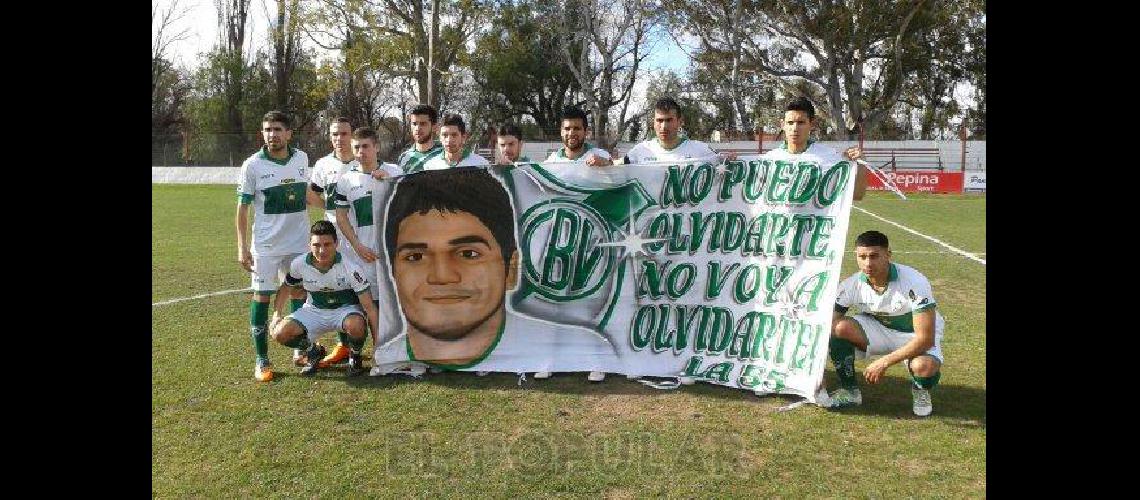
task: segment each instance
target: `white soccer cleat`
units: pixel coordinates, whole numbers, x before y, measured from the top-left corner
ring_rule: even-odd
[[[552,373],[549,371],[541,371],[539,372],[535,372],[533,376],[533,378],[538,379],[546,379],[551,377]]]
[[[599,371],[591,371],[588,376],[588,381],[593,382],[600,382],[605,379],[606,373]]]
[[[835,409],[857,406],[862,402],[861,392],[858,388],[854,389],[848,389],[842,388],[834,391],[829,395],[831,402],[830,408]]]
[[[930,415],[933,409],[930,391],[929,390],[912,387],[913,407],[912,406],[913,412],[916,416],[924,417]]]
[[[681,385],[694,385],[696,380],[692,377],[691,377],[682,376],[678,378]]]

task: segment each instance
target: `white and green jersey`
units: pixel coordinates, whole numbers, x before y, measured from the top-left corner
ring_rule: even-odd
[[[312,189],[323,197],[324,203],[325,219],[336,224],[335,212],[336,204],[335,198],[337,182],[345,172],[355,169],[359,169],[359,162],[353,159],[346,162],[339,159],[333,152],[317,160],[313,168],[311,179]]]
[[[341,176],[336,188],[336,206],[348,209],[348,218],[360,242],[375,252],[379,252],[378,233],[378,225],[374,218],[374,194],[380,191],[381,181],[374,179],[370,173],[365,173],[359,169],[354,169]],[[385,163],[377,167],[384,170],[391,176],[399,176],[403,173],[397,165]],[[353,251],[346,240],[346,252]]]
[[[830,167],[846,159],[833,149],[824,145],[809,141],[808,146],[802,153],[792,153],[788,151],[786,142],[782,143],[780,147],[769,151],[762,155],[765,159],[794,162],[813,162],[818,164],[822,167]]]
[[[855,307],[862,313],[870,315],[887,328],[902,332],[913,333],[913,313],[928,310],[936,306],[930,283],[925,276],[909,266],[891,263],[889,268],[887,289],[881,294],[876,292],[869,283],[867,276],[860,272],[855,273],[840,284],[836,300],[836,310],[844,314],[851,307]],[[935,330],[940,332],[944,327],[944,319],[936,309]]]
[[[274,256],[308,252],[309,242],[309,217],[307,211],[306,188],[309,183],[309,167],[307,155],[302,151],[289,147],[289,156],[283,160],[277,160],[268,156],[267,150],[263,147],[261,151],[252,155],[243,162],[237,190],[240,204],[254,204],[254,214],[251,253],[255,256]]]
[[[546,162],[567,162],[584,163],[587,157],[591,155],[595,155],[607,159],[611,159],[611,155],[605,150],[594,146],[588,143],[583,143],[584,153],[573,160],[569,159],[565,153],[565,146],[551,153],[546,160]]]
[[[369,291],[370,284],[361,270],[353,264],[343,259],[341,254],[337,252],[332,266],[325,272],[315,268],[315,260],[310,252],[295,258],[291,263],[286,279],[286,283],[293,286],[301,285],[308,293],[307,304],[322,309],[336,309],[345,305],[360,304],[358,294]]]
[[[717,154],[708,145],[700,141],[692,140],[682,136],[679,143],[671,149],[665,148],[656,137],[645,141],[636,145],[627,152],[626,157],[630,164],[634,164],[663,161],[678,161],[700,159],[705,159]]]
[[[427,161],[423,166],[423,170],[441,170],[455,167],[476,166],[482,166],[491,164],[482,156],[470,151],[470,153],[457,162],[451,162],[446,160],[446,156],[442,154]]]
[[[424,164],[428,161],[443,154],[443,150],[442,145],[438,142],[433,142],[432,147],[424,152],[419,152],[414,144],[401,154],[397,161],[398,166],[406,173],[409,174],[424,170]]]

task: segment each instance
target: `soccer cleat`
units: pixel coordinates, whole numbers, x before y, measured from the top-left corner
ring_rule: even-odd
[[[307,361],[304,367],[300,370],[300,374],[304,376],[310,376],[316,373],[319,368],[320,360],[326,355],[326,348],[322,345],[315,342],[306,354]]]
[[[691,377],[682,376],[678,378],[680,384],[685,385],[694,385],[696,380],[692,377]]]
[[[860,405],[862,401],[861,393],[858,388],[852,389],[841,388],[834,391],[830,394],[831,404],[830,408],[836,409]]]
[[[349,353],[346,373],[348,377],[354,377],[364,373],[364,369],[362,355],[358,353]]]
[[[551,377],[552,373],[549,371],[541,371],[539,372],[535,372],[533,376],[533,378],[538,379],[546,379]]]
[[[588,381],[593,382],[600,382],[605,379],[606,373],[599,371],[591,371],[588,376]]]
[[[913,407],[913,413],[918,416],[923,417],[930,415],[933,409],[930,390],[912,387]]]
[[[321,360],[319,366],[321,369],[340,364],[348,360],[351,350],[346,346],[340,343],[337,343],[330,353]]]
[[[293,349],[293,355],[292,359],[295,366],[302,367],[306,365],[307,361],[303,353],[298,349]]]
[[[268,361],[259,359],[255,364],[254,375],[255,380],[262,382],[268,382],[273,380],[272,364]]]

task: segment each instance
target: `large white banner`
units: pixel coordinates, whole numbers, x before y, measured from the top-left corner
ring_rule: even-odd
[[[632,376],[689,376],[701,381],[755,391],[797,394],[813,401],[822,379],[854,183],[854,165],[840,159],[800,155],[791,161],[777,152],[725,162],[716,160],[593,168],[571,163],[519,164],[513,166],[424,172],[399,178],[375,209],[384,226],[380,240],[381,307],[392,320],[375,351],[375,363],[382,373],[415,363],[455,370],[519,372],[596,370]]]

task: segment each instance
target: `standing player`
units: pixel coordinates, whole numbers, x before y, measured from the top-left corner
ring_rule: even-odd
[[[656,137],[642,142],[631,148],[624,158],[624,163],[631,164],[661,161],[675,161],[712,158],[716,156],[716,152],[703,142],[691,139],[679,133],[684,124],[679,104],[670,97],[663,97],[655,101],[653,127]]]
[[[380,300],[375,262],[379,255],[378,225],[374,219],[375,196],[381,188],[379,179],[402,175],[398,166],[391,164],[380,165],[377,156],[378,134],[372,128],[362,127],[353,132],[350,145],[361,168],[345,173],[337,184],[336,221],[341,233],[347,241],[344,256],[352,263],[363,270],[365,278],[371,283],[373,300]]]
[[[406,173],[414,173],[422,170],[425,163],[433,158],[440,156],[443,152],[443,146],[435,140],[439,132],[438,113],[433,106],[426,104],[416,105],[409,114],[410,128],[414,144],[401,154],[397,161],[400,168]]]
[[[273,378],[272,366],[268,356],[268,339],[267,324],[271,297],[294,258],[307,251],[309,219],[306,202],[319,206],[319,197],[308,188],[309,165],[306,153],[288,146],[292,133],[289,117],[280,111],[269,111],[262,119],[262,135],[266,146],[243,162],[237,191],[239,196],[235,219],[239,264],[251,274],[251,287],[253,291],[250,308],[250,323],[256,358],[254,378],[265,383]],[[304,289],[293,293],[290,310],[299,308],[304,297]],[[249,213],[251,206],[254,212],[252,248],[248,237]]]
[[[548,162],[572,162],[583,163],[589,166],[608,166],[613,164],[611,156],[606,150],[594,146],[584,141],[589,129],[588,118],[584,111],[574,106],[567,106],[563,110],[560,122],[560,136],[564,146],[550,154],[546,160]]]
[[[786,139],[781,146],[764,154],[765,158],[796,163],[803,161],[818,163],[822,166],[830,166],[844,159],[831,148],[810,140],[810,133],[815,124],[815,107],[806,97],[798,97],[789,102],[785,107],[785,114],[781,127]],[[863,200],[867,184],[867,171],[865,167],[857,165],[853,200]],[[852,147],[845,150],[843,157],[849,160],[857,160],[863,158],[863,153],[859,147]]]
[[[341,116],[334,119],[329,126],[329,137],[333,150],[327,155],[317,160],[313,168],[310,187],[322,200],[325,212],[325,219],[336,224],[335,205],[336,183],[344,173],[357,167],[358,163],[354,158],[350,142],[352,130],[349,118]],[[349,353],[347,333],[337,330],[337,344],[325,359],[321,361],[321,368],[346,361]],[[342,234],[338,233],[338,251],[343,254],[349,251]],[[293,357],[294,363],[303,366],[304,360],[300,351],[296,350]]]
[[[499,128],[497,135],[497,144],[498,156],[500,164],[511,164],[517,162],[528,162],[533,161],[528,157],[520,155],[523,149],[523,137],[521,131],[518,126],[511,124],[505,124]]]
[[[464,146],[468,136],[463,118],[456,114],[449,114],[444,117],[440,130],[440,137],[443,144],[444,154],[427,161],[424,165],[423,170],[437,170],[457,167],[490,165],[486,159],[472,151],[463,157]]]
[[[545,161],[550,162],[571,162],[584,164],[590,166],[608,166],[613,165],[611,155],[605,150],[584,142],[589,129],[588,118],[584,111],[574,106],[566,106],[563,110],[560,122],[560,131],[563,147],[551,153]],[[588,380],[592,382],[604,381],[606,373],[599,371],[593,371],[588,374]],[[549,378],[552,374],[548,371],[536,372],[534,378]]]

